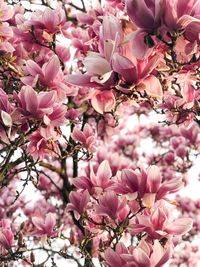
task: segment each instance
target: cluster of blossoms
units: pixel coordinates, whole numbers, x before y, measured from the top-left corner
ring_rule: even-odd
[[[180,250],[198,252],[199,248],[190,243],[199,234],[199,202],[173,195],[191,182],[189,173],[200,150],[199,107],[199,62],[200,0],[129,0],[83,1],[54,0],[8,1],[0,0],[0,184],[0,265],[7,266],[63,266],[71,260],[78,266],[135,267],[161,267],[171,259],[171,267],[184,263],[190,267],[195,266],[189,256],[180,254]],[[161,124],[156,123],[157,117],[161,118]]]
[[[116,8],[109,8],[101,23],[101,21],[98,16],[103,14],[104,9],[98,9],[94,18],[94,11],[92,16],[82,14],[78,16],[78,20],[82,23],[86,24],[88,32],[93,33],[92,40],[89,35],[87,42],[92,41],[92,45],[84,53],[86,48],[76,44],[77,51],[78,65],[81,74],[71,75],[68,76],[67,81],[75,85],[94,88],[88,96],[91,100],[93,108],[100,113],[107,112],[113,110],[118,102],[122,101],[122,96],[130,98],[137,102],[141,102],[148,99],[152,106],[162,110],[166,113],[166,117],[169,122],[178,124],[186,122],[189,123],[194,120],[198,121],[199,106],[198,101],[199,65],[199,52],[198,48],[199,40],[199,1],[183,1],[179,0],[175,1],[145,1],[127,0],[123,9],[124,15],[120,16],[120,11]],[[154,99],[163,100],[161,104],[149,100]]]

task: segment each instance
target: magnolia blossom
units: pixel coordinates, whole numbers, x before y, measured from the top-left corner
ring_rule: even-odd
[[[89,201],[89,195],[87,190],[86,190],[81,194],[78,192],[71,192],[69,196],[70,203],[67,206],[67,210],[69,211],[73,211],[77,220],[79,219],[81,214],[86,210],[86,207]]]
[[[23,86],[21,90],[18,95],[16,94],[15,93],[15,98],[19,105],[19,106],[18,110],[26,117],[31,117],[39,119],[42,119],[45,124],[49,125],[51,121],[51,125],[61,125],[64,123],[65,119],[65,111],[64,107],[59,104],[55,103],[56,95],[54,91],[48,92],[40,92],[38,95],[36,92],[32,87],[28,86]]]
[[[44,85],[42,86],[47,86],[57,92],[56,96],[60,101],[66,94],[71,95],[76,94],[76,93],[75,89],[74,92],[65,84],[64,80],[64,76],[60,68],[60,63],[59,58],[55,55],[51,57],[50,57],[47,62],[42,65],[42,67],[34,61],[32,60],[28,60],[24,69],[26,75],[23,77],[21,79],[24,84],[33,87],[35,87],[38,83]]]
[[[54,229],[56,223],[56,219],[55,214],[50,213],[45,216],[45,219],[40,217],[34,217],[32,218],[32,222],[36,228],[37,229],[34,233],[34,235],[39,236],[43,236],[45,235],[49,237],[54,237],[56,235],[56,231]]]
[[[143,171],[141,173],[127,169],[122,170],[122,172],[117,174],[116,178],[117,178],[116,183],[114,187],[116,191],[120,193],[127,194],[133,193],[131,199],[138,197],[140,197],[144,206],[149,207],[153,205],[156,200],[164,198],[167,194],[176,192],[183,186],[183,182],[179,179],[173,179],[169,181],[162,182],[162,178],[158,167],[152,165],[147,172]]]
[[[199,8],[199,2],[194,0],[187,1],[183,0],[178,0],[174,1],[164,1],[164,21],[167,26],[171,29],[179,29],[187,26],[194,21],[198,22],[199,25],[200,21],[195,18],[196,17],[195,10]]]
[[[48,266],[62,263],[67,266],[69,260],[80,266],[94,266],[94,257],[98,265],[109,267],[161,267],[166,264],[173,266],[197,266],[199,261],[199,248],[197,243],[200,229],[200,201],[191,199],[194,197],[192,183],[196,179],[194,189],[198,188],[199,178],[192,171],[198,169],[200,143],[200,94],[199,86],[200,0],[194,0],[94,0],[88,5],[87,0],[75,1],[57,0],[51,1],[33,0],[27,5],[14,3],[19,1],[0,1],[0,164],[0,261],[2,266]],[[186,186],[183,198],[180,190]],[[188,184],[189,192],[190,198],[186,197]]]
[[[59,153],[57,144],[56,143],[56,142],[59,137],[59,135],[50,127],[46,127],[48,128],[42,128],[38,131],[37,131],[30,137],[29,142],[27,148],[27,152],[35,159],[43,158],[51,153]]]
[[[118,243],[115,251],[110,248],[107,249],[104,255],[105,260],[109,267],[119,266],[119,267],[126,266],[126,267],[131,266],[144,267],[142,266],[149,267],[160,267],[168,261],[171,255],[172,251],[172,247],[170,243],[169,243],[164,247],[158,242],[160,241],[155,240],[153,245],[146,242],[145,239],[142,239],[139,244],[137,248],[129,248],[129,250],[122,244],[124,243]]]
[[[169,211],[165,205],[166,204],[161,201],[157,203],[157,205],[145,214],[141,215],[137,215],[136,219],[131,223],[132,233],[137,233],[143,231],[147,233],[154,239],[160,239],[164,237],[168,237],[171,235],[182,235],[188,232],[192,227],[193,222],[192,219],[188,218],[175,219],[174,221],[170,222],[169,219],[170,216]]]
[[[7,251],[11,249],[14,243],[14,235],[11,228],[10,222],[6,219],[2,219],[0,222],[0,243],[1,249],[6,250],[7,250]]]
[[[150,2],[143,0],[142,1],[136,0],[127,0],[127,11],[129,16],[139,28],[150,29],[154,29],[159,26],[161,15],[162,10],[162,6],[161,1],[155,1],[155,0],[150,3]]]
[[[120,200],[114,192],[105,192],[99,199],[99,203],[95,208],[98,215],[108,216],[112,219],[114,220],[118,218],[122,219],[120,218],[122,217],[118,214],[124,210],[124,214],[123,219],[125,219],[128,213],[128,209],[126,209],[126,200],[124,199]]]
[[[79,177],[75,179],[74,184],[77,188],[82,189],[87,189],[91,194],[99,191],[106,190],[113,186],[113,181],[111,180],[112,174],[109,163],[107,160],[104,160],[98,167],[98,168],[95,175],[92,165],[91,167],[90,165],[90,178],[89,178],[85,176]]]
[[[93,130],[90,126],[89,124],[85,124],[85,125],[82,132],[80,129],[76,128],[73,130],[72,135],[71,135],[74,140],[77,141],[82,144],[84,148],[88,149],[89,151],[93,151],[94,148],[95,138]]]

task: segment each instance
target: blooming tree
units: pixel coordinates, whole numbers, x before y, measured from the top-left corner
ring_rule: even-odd
[[[12,0],[0,0],[0,195],[0,266],[64,266],[73,261],[74,266],[141,267],[184,266],[196,267],[200,261],[199,247],[194,242],[199,238],[200,222],[200,200],[193,200],[190,195],[186,198],[181,196],[181,189],[191,184],[191,173],[200,149],[200,96],[199,92],[200,76],[199,46],[200,40],[200,0],[89,0],[32,0],[28,1]]]

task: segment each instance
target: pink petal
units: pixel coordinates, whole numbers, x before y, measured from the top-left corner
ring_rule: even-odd
[[[41,108],[50,108],[48,107],[52,108],[53,105],[55,100],[55,92],[53,91],[49,92],[40,93],[38,96],[39,106]]]
[[[110,191],[105,193],[104,194],[104,195],[99,198],[99,205],[96,206],[96,213],[100,215],[108,216],[113,219],[115,219],[118,208],[118,198],[116,194],[114,192]]]
[[[109,266],[110,267],[123,267],[125,263],[125,261],[123,261],[120,257],[120,255],[113,250],[114,249],[109,248],[107,249],[106,250],[104,254],[104,257],[106,262]]]
[[[25,86],[21,88],[20,94],[21,92],[24,96],[25,103],[27,111],[28,111],[32,114],[35,115],[38,109],[38,99],[36,91],[31,87],[29,86]]]
[[[26,68],[30,75],[31,74],[32,76],[36,76],[38,74],[42,75],[42,71],[40,67],[37,63],[32,60],[28,60],[26,63]]]
[[[194,7],[195,1],[193,0],[182,0],[180,1],[181,0],[177,1],[177,14],[179,18],[186,14],[190,14],[191,11]]]
[[[94,109],[101,114],[103,114],[105,112],[110,112],[115,107],[116,103],[115,97],[112,91],[104,90],[100,91],[99,89],[94,95],[91,100],[91,103]]]
[[[119,40],[122,41],[123,37],[123,33],[121,24],[120,23],[119,19],[114,16],[110,15],[105,15],[103,19],[103,36],[104,40],[113,40],[113,42],[116,38],[116,34],[117,35],[119,36]]]
[[[127,169],[123,169],[121,173],[121,174],[122,179],[126,182],[127,185],[133,193],[139,190],[139,184],[138,177],[134,172],[134,171]]]
[[[133,56],[134,56],[138,59],[143,60],[148,57],[151,53],[153,49],[148,47],[145,43],[144,40],[144,39],[147,34],[147,33],[141,30],[138,30],[132,33],[131,32],[132,49]]]
[[[12,125],[12,119],[10,115],[11,114],[9,114],[6,112],[2,110],[1,111],[1,118],[3,122],[4,125],[8,127],[11,127]]]
[[[192,229],[193,221],[191,218],[181,218],[176,220],[171,223],[170,223],[165,226],[165,231],[169,233],[169,234],[178,235],[183,235],[185,234]]]
[[[192,82],[187,81],[189,82],[184,82],[186,83],[182,86],[181,90],[182,88],[181,92],[185,101],[188,102],[193,102],[195,97],[195,90],[192,84],[190,83]]]
[[[148,1],[140,0],[127,0],[126,4],[127,6],[127,12],[132,21],[139,27],[148,29],[153,27],[154,25],[154,18],[150,8],[148,7],[146,3]]]
[[[148,77],[142,82],[145,86],[145,91],[146,91],[148,95],[159,99],[162,100],[163,94],[162,86],[161,85],[159,81],[155,76],[151,75]]]
[[[151,256],[151,263],[157,267],[161,267],[171,258],[172,254],[172,246],[169,244],[166,249],[162,247],[159,241],[157,240],[155,240],[154,243],[153,252]]]
[[[58,14],[55,14],[55,12],[49,8],[46,8],[43,13],[43,21],[47,29],[52,30],[53,30],[56,25],[58,22]]]
[[[0,244],[7,250],[9,250],[12,246],[14,239],[14,237],[11,231],[12,230],[6,229],[4,229],[3,232],[0,232]]]
[[[45,80],[47,82],[54,80],[60,69],[60,62],[57,56],[55,54],[48,62],[43,65],[42,69],[44,74]]]
[[[81,143],[85,143],[86,142],[86,138],[84,134],[80,129],[76,128],[75,127],[71,135],[71,137],[76,141],[77,141]]]
[[[160,208],[158,208],[154,211],[153,212],[151,216],[151,221],[154,229],[156,230],[159,229],[157,230],[163,229],[163,226],[167,219],[168,219],[166,214],[164,210]]]
[[[88,56],[88,58],[87,56],[83,62],[83,63],[88,73],[92,74],[93,75],[97,75],[101,76],[106,73],[111,71],[111,68],[109,62],[105,59],[99,56],[100,57],[96,57]]]
[[[112,64],[113,70],[121,75],[128,83],[132,83],[136,82],[137,78],[137,70],[133,63],[128,59],[127,58],[122,56],[117,53],[116,52],[113,56],[112,60]]]
[[[37,228],[40,230],[44,230],[44,222],[43,218],[37,217],[32,217],[32,222],[36,227]]]
[[[159,168],[156,166],[155,165],[151,166],[148,170],[147,175],[147,183],[149,191],[149,192],[154,193],[156,193],[158,190],[161,184],[162,179]]]
[[[97,84],[96,83],[92,83],[91,80],[91,76],[84,74],[73,74],[71,75],[67,75],[66,78],[66,82],[71,84],[80,86],[91,87],[95,85],[97,86]]]
[[[146,60],[138,62],[138,71],[140,79],[142,80],[151,74],[153,70],[157,67],[160,62],[161,61],[160,56],[161,55],[157,54],[153,56],[148,58],[148,60]]]
[[[107,160],[105,160],[99,165],[96,176],[97,178],[96,177],[99,187],[100,185],[103,189],[106,186],[112,175],[112,173],[110,167],[110,166]]]
[[[46,215],[45,222],[45,228],[49,230],[50,231],[52,231],[53,227],[55,226],[56,222],[55,214],[50,213]]]
[[[183,179],[173,179],[169,181],[165,181],[161,186],[159,190],[157,195],[157,199],[161,199],[162,198],[168,193],[174,193],[181,189],[184,185],[183,181],[181,180]]]

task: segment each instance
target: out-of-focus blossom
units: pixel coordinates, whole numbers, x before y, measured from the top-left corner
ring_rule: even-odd
[[[0,244],[1,248],[2,248],[8,251],[9,250],[11,249],[14,243],[14,235],[11,228],[10,222],[6,219],[2,219],[0,222]]]

